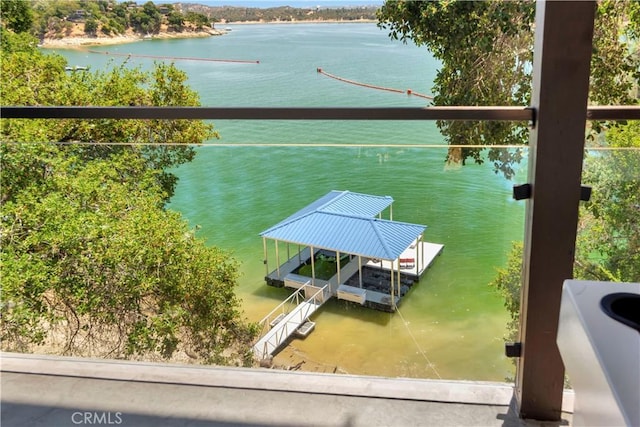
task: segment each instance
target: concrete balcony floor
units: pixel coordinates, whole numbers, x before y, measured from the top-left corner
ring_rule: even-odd
[[[1,354],[1,426],[71,426],[92,424],[134,426],[372,426],[548,426],[570,425],[573,396],[570,392],[565,393],[562,421],[545,423],[519,419],[514,409],[512,385],[500,383],[406,379],[324,374],[271,370],[161,364],[6,353]]]

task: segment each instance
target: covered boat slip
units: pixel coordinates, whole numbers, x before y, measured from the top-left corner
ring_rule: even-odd
[[[305,247],[268,274],[265,279],[270,286],[298,289],[307,283],[313,283],[317,286],[329,285],[332,296],[379,310],[392,312],[400,301],[408,288],[423,275],[443,249],[443,245],[433,243],[417,241],[394,262],[383,260],[352,256],[349,262],[341,266],[340,274],[337,273],[328,280],[306,276],[295,273],[300,266],[311,263],[309,247]],[[394,274],[393,281],[394,285],[393,300],[391,296],[391,276],[392,264]],[[321,249],[313,249],[316,255],[328,252]]]
[[[390,218],[393,199],[387,196],[373,196],[359,193],[333,191],[260,234],[263,238],[266,280],[269,285],[297,288],[310,281],[313,286],[328,285],[332,296],[384,311],[394,311],[400,299],[414,282],[419,279],[442,249],[443,245],[425,242],[421,238],[427,226],[396,221],[381,218],[381,212],[388,208]],[[266,240],[274,240],[276,270],[269,271],[269,246]],[[320,272],[317,264],[322,263],[325,268],[328,259],[332,266]],[[285,261],[281,264],[281,252],[285,249],[287,254]]]
[[[400,270],[402,274],[415,276],[418,280],[429,267],[437,256],[442,252],[445,245],[420,241],[413,244],[403,252],[395,263],[385,260],[370,260],[365,264],[368,266],[385,270]]]

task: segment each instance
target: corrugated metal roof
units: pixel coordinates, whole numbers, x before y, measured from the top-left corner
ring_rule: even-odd
[[[369,217],[373,218],[393,203],[393,198],[389,196],[380,196],[344,191],[334,190],[293,214],[271,228],[278,227],[309,213],[318,211],[327,212],[339,213],[357,216]]]
[[[389,196],[382,196],[368,195],[359,193],[355,193],[347,191],[341,192],[334,191],[328,194],[337,193],[335,197],[324,205],[320,206],[317,210],[324,212],[340,213],[355,216],[361,216],[373,218],[393,203],[393,198]]]
[[[346,253],[387,260],[395,260],[427,227],[422,225],[373,218],[379,212],[391,204],[393,199],[389,197],[372,196],[347,192],[332,192],[260,234],[266,238]],[[363,204],[358,206],[360,200]]]

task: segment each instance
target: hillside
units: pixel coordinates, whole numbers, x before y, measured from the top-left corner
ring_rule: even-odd
[[[342,21],[375,20],[377,7],[372,6],[353,8],[322,8],[318,7],[296,8],[285,6],[269,8],[253,8],[226,6],[216,7],[192,3],[175,3],[175,7],[183,12],[192,12],[205,15],[213,22],[231,23],[250,22],[286,22],[309,21]]]
[[[31,0],[33,19],[32,32],[40,37],[43,46],[95,44],[117,43],[155,37],[186,37],[218,35],[225,32],[215,28],[215,23],[331,21],[349,21],[376,20],[376,7],[342,8],[295,8],[287,6],[268,8],[254,8],[223,6],[215,7],[194,3],[156,4],[151,1],[139,4],[134,1],[102,0],[93,1],[81,0]]]
[[[184,12],[170,4],[156,5],[150,1],[140,5],[132,1],[120,3],[116,0],[100,0],[96,1],[76,0],[32,0],[33,21],[32,30],[40,39],[43,46],[52,46],[118,43],[137,40],[141,38],[168,38],[219,35],[225,32],[213,29],[213,23],[207,15],[189,11]]]

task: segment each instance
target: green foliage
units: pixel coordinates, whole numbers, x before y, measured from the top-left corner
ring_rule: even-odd
[[[137,9],[130,15],[130,21],[132,26],[136,31],[144,33],[155,33],[159,32],[162,21],[162,16],[153,2],[150,1],[145,3],[141,9]]]
[[[157,34],[165,23],[172,31],[182,31],[186,25],[185,18],[180,12],[176,11],[172,4],[164,5],[160,8],[150,1],[140,5],[135,2],[120,2],[116,0],[48,0],[34,2],[32,23],[29,24],[29,29],[36,34],[48,36],[46,37],[66,36],[66,30],[73,22],[84,23],[84,29],[86,33],[94,35],[100,32],[108,35],[115,34],[122,34],[130,30],[144,34]],[[209,24],[208,16],[198,13],[191,13],[190,17],[195,20],[189,23],[200,29]],[[17,0],[5,0],[29,5],[29,1]],[[169,13],[165,17],[161,11],[166,9]]]
[[[574,276],[579,279],[624,282],[640,282],[640,184],[640,122],[632,121],[609,129],[605,135],[610,149],[598,152],[586,158],[582,182],[593,187],[590,201],[581,208],[581,217],[577,237]],[[497,276],[491,283],[503,298],[511,319],[507,327],[509,340],[516,339],[520,306],[520,299],[522,252],[522,242],[517,242],[509,253],[506,267],[498,269]]]
[[[576,275],[586,279],[619,281],[620,282],[640,282],[640,194],[640,122],[633,121],[609,129],[606,134],[606,141],[611,149],[591,155],[586,159],[582,182],[592,186],[592,197],[582,211],[576,266]]]
[[[311,2],[312,7],[295,8],[288,6],[282,6],[267,8],[258,8],[230,6],[206,6],[193,1],[192,3],[182,3],[182,9],[184,13],[192,11],[206,15],[210,21],[219,22],[223,20],[230,22],[262,21],[266,22],[281,21],[289,22],[292,21],[308,21],[327,20],[352,21],[365,19],[370,20],[375,20],[376,16],[376,6],[352,7],[330,8],[318,8]]]
[[[182,30],[184,26],[184,16],[180,13],[176,11],[172,11],[167,17],[167,20],[169,28],[170,29],[174,31],[182,31]]]
[[[426,46],[441,63],[434,84],[434,104],[443,106],[468,105],[529,105],[530,101],[535,2],[529,1],[488,2],[450,1],[419,2],[396,0],[387,0],[378,12],[379,26],[389,30],[391,38]],[[631,89],[640,79],[640,56],[634,53],[627,41],[632,39],[638,26],[638,6],[632,2],[606,0],[599,3],[595,27],[590,102],[600,104],[637,103],[638,99],[631,94]],[[493,144],[507,145],[528,144],[528,130],[525,123],[475,122],[459,122],[441,121],[437,124],[450,145]],[[522,159],[522,150],[498,150],[489,148],[486,158],[493,163],[495,170],[510,179],[514,174],[513,165]],[[464,164],[469,158],[478,163],[484,162],[483,149],[469,148],[450,148],[446,161]],[[596,125],[594,131],[601,131]]]
[[[192,28],[201,30],[209,26],[211,22],[224,20],[228,22],[247,21],[281,21],[340,20],[375,19],[375,7],[355,8],[294,8],[287,6],[271,8],[252,8],[225,6],[212,7],[194,3],[182,2],[178,11],[173,4],[162,4],[158,6],[150,1],[140,5],[134,1],[104,0],[0,0],[3,5],[7,2],[31,11],[33,16],[31,23],[26,19],[20,24],[22,28],[35,34],[52,38],[67,36],[72,26],[72,22],[85,23],[87,19],[95,20],[99,27],[94,29],[92,22],[87,33],[122,34],[130,30],[144,34],[154,34],[161,30],[162,25],[166,25],[169,31],[181,31]],[[84,16],[76,15],[77,10],[85,12]],[[32,10],[28,5],[34,5]],[[12,14],[17,17],[22,15]]]
[[[31,351],[41,343],[69,354],[121,357],[168,358],[181,352],[210,363],[249,363],[254,326],[243,323],[234,291],[238,276],[238,265],[228,254],[216,248],[205,246],[177,213],[164,209],[164,203],[172,193],[176,178],[166,170],[192,159],[195,151],[185,144],[195,144],[212,135],[212,128],[198,121],[34,120],[0,120],[0,166],[2,174],[0,229],[0,260],[2,272],[1,337],[3,350]],[[197,95],[186,86],[186,76],[172,65],[157,65],[151,73],[119,66],[109,71],[65,73],[65,62],[60,56],[43,54],[29,38],[2,31],[2,105],[198,105]],[[135,145],[99,144],[117,142]],[[138,146],[141,142],[154,144]]]
[[[218,249],[206,247],[187,227],[178,214],[160,208],[164,196],[154,176],[157,172],[147,168],[143,157],[133,152],[124,152],[88,162],[75,155],[71,147],[61,147],[57,153],[48,153],[46,164],[49,172],[44,185],[31,185],[3,207],[2,225],[3,317],[3,345],[24,348],[27,343],[41,343],[44,331],[54,328],[64,334],[65,353],[82,355],[86,349],[117,357],[155,355],[170,358],[179,348],[209,362],[220,363],[226,361],[222,353],[240,343],[249,346],[250,330],[239,321],[238,301],[234,294],[238,268],[230,257]],[[27,146],[28,151],[38,150],[38,146]]]
[[[434,104],[446,106],[465,105],[528,105],[530,100],[532,48],[533,41],[531,27],[534,15],[534,3],[524,1],[494,2],[443,1],[439,2],[417,2],[387,1],[378,13],[381,28],[389,29],[391,39],[412,40],[418,45],[425,45],[441,63],[434,82]],[[514,145],[526,143],[528,134],[527,123],[495,122],[461,122],[439,121],[438,125],[450,145],[488,144]],[[494,164],[496,171],[501,171],[507,178],[514,175],[512,164],[522,160],[522,151],[490,149],[488,157]],[[447,162],[464,163],[469,158],[480,164],[484,161],[481,148],[454,148],[449,150]]]
[[[85,33],[89,34],[90,35],[94,35],[97,33],[98,29],[98,23],[95,19],[91,18],[90,18],[85,21],[84,28]]]
[[[191,12],[187,12],[185,16],[185,20],[189,21],[195,25],[197,29],[201,29],[204,26],[209,24],[209,20],[207,16],[201,13]]]
[[[2,68],[3,82],[2,105],[91,105],[122,106],[148,105],[161,106],[199,106],[199,96],[186,85],[187,75],[172,65],[157,63],[152,73],[144,73],[138,68],[117,67],[105,72],[84,72],[68,74],[64,70],[66,60],[56,55],[46,55],[34,48],[36,42],[23,44],[16,42],[16,37],[10,34],[5,42],[10,50],[3,52]],[[218,136],[210,125],[198,121],[176,120],[96,120],[3,120],[0,132],[5,141],[41,141],[52,140],[60,142],[82,141],[103,143],[116,142],[135,144],[153,142],[154,145],[145,147],[142,152],[150,168],[162,171],[157,177],[168,197],[172,196],[176,182],[176,176],[167,171],[171,168],[192,160],[195,153],[190,144],[199,144],[202,140]],[[79,149],[84,157],[90,159],[132,148],[124,146],[112,147],[86,146]],[[7,196],[3,187],[3,198]]]
[[[496,277],[489,285],[494,287],[503,298],[505,307],[510,315],[510,320],[507,326],[507,332],[506,340],[511,341],[516,340],[519,326],[520,303],[520,299],[522,272],[523,246],[522,242],[513,242],[511,250],[508,255],[506,267],[498,269]]]
[[[11,30],[17,33],[26,32],[30,32],[33,22],[33,13],[29,2],[22,0],[0,0],[0,16],[1,26]]]

